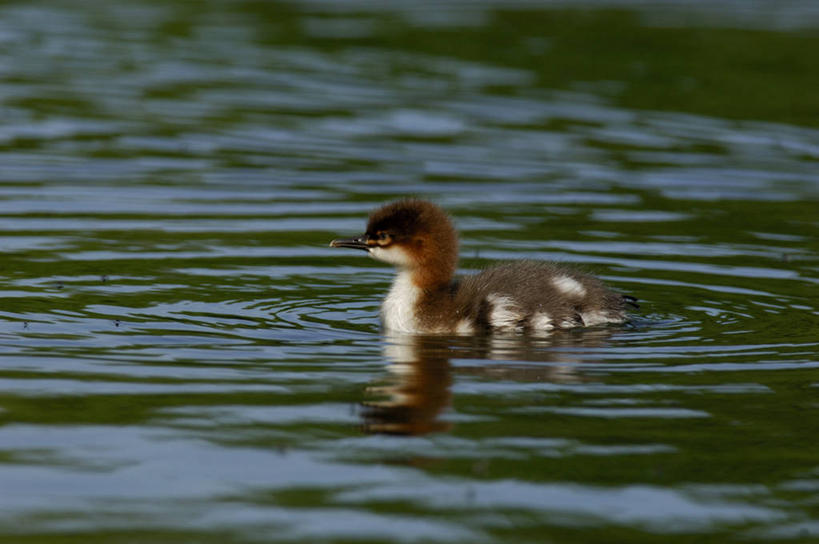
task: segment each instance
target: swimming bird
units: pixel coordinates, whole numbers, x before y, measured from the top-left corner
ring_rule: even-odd
[[[625,322],[628,318],[626,305],[637,307],[635,298],[613,292],[599,279],[561,264],[529,260],[513,261],[492,266],[476,274],[455,278],[458,255],[458,235],[446,211],[431,202],[417,199],[401,199],[371,212],[365,233],[355,238],[331,240],[330,247],[365,250],[375,259],[394,265],[399,271],[382,305],[381,315],[384,328],[392,332],[425,334],[540,333],[561,329]]]

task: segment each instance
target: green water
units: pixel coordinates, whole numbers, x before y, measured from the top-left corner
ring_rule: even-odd
[[[0,11],[0,541],[13,543],[114,542],[808,542],[819,538],[819,137],[819,17],[811,2],[725,4],[597,2],[583,3],[211,2],[5,2]],[[370,209],[405,194],[433,199],[451,212],[461,232],[463,272],[503,259],[534,258],[574,263],[641,300],[642,309],[626,326],[563,332],[539,339],[388,337],[380,333],[377,312],[393,271],[360,255],[327,248],[330,238],[361,232]]]

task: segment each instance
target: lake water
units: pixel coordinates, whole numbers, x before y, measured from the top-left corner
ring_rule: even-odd
[[[814,2],[675,3],[573,2],[212,2],[4,2],[0,14],[0,540],[17,543],[108,542],[743,542],[819,540],[819,294],[819,13]],[[462,271],[476,270],[497,259],[535,258],[574,263],[641,301],[642,309],[628,325],[556,333],[549,338],[418,338],[382,336],[376,314],[393,270],[362,255],[328,248],[330,238],[361,232],[370,209],[405,194],[433,199],[451,212],[462,234]]]

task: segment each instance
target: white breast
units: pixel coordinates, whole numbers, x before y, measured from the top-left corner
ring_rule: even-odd
[[[414,285],[409,272],[401,271],[397,276],[387,296],[382,305],[382,316],[384,327],[389,330],[398,332],[411,333],[419,332],[415,313],[416,303],[420,294],[420,289]]]

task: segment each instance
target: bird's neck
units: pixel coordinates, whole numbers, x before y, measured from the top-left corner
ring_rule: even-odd
[[[418,266],[399,270],[399,275],[406,274],[410,277],[413,284],[417,287],[427,292],[445,288],[452,283],[455,270],[455,262],[450,262],[444,259],[440,259],[429,263],[425,266]]]

